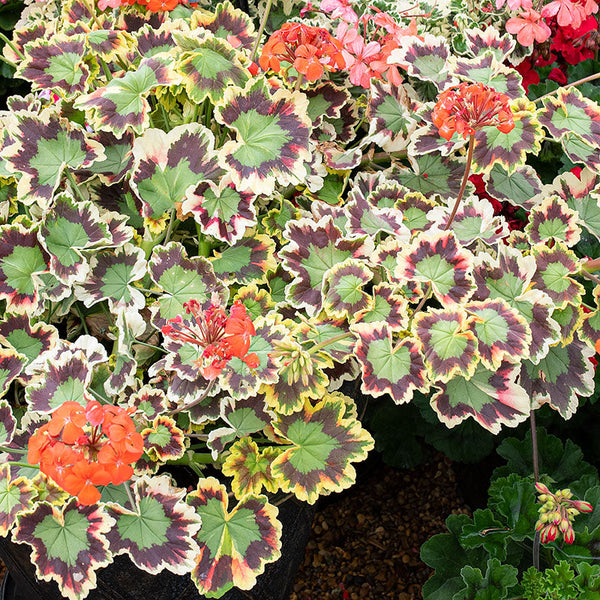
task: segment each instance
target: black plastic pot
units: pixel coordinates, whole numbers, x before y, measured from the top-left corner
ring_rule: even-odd
[[[295,575],[303,559],[313,520],[315,508],[292,499],[279,506],[279,519],[283,524],[282,543],[282,556],[277,562],[268,564],[263,574],[258,577],[256,586],[251,590],[243,592],[234,588],[223,596],[223,600],[287,600],[292,590]],[[98,586],[87,595],[87,600],[200,600],[206,597],[199,594],[189,575],[179,576],[166,571],[154,576],[138,569],[126,555],[116,556],[113,563],[97,572]],[[0,600],[59,600],[64,599],[55,582],[39,582],[35,576],[35,569],[30,560],[31,548],[25,544],[15,544],[7,538],[0,538],[0,556],[9,570],[0,591]]]

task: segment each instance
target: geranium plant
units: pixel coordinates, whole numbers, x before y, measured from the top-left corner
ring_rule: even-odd
[[[358,380],[365,396],[390,395],[397,404],[410,403],[415,391],[429,394],[431,408],[449,428],[471,417],[493,434],[527,420],[536,408],[547,403],[567,419],[594,390],[592,357],[600,334],[600,313],[590,289],[600,262],[577,251],[582,235],[600,237],[600,107],[571,84],[531,102],[518,70],[529,38],[501,11],[457,14],[427,6],[401,12],[340,0],[324,0],[321,5],[266,2],[255,19],[227,1],[205,7],[152,1],[133,3],[48,0],[27,5],[3,56],[33,88],[29,96],[12,96],[0,117],[2,224],[0,228],[0,297],[5,310],[0,324],[1,452],[0,532],[29,547],[39,578],[56,581],[66,598],[83,599],[96,584],[96,572],[122,553],[147,572],[189,573],[203,595],[218,598],[234,586],[249,590],[267,564],[279,558],[281,529],[273,496],[287,494],[308,502],[353,485],[355,462],[365,459],[374,441],[361,425],[355,400],[339,390],[344,382]],[[584,170],[544,182],[529,163],[551,139]],[[525,221],[513,232],[505,215],[517,207]],[[193,487],[180,478],[181,467],[195,478]],[[553,19],[554,1],[541,16]]]

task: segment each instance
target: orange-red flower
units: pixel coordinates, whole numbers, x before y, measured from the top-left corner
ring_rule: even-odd
[[[53,413],[50,421],[38,428],[28,442],[28,463],[40,465],[40,470],[66,491],[75,496],[81,504],[93,504],[99,500],[100,493],[95,486],[112,483],[116,485],[128,480],[134,472],[130,465],[139,459],[143,451],[143,438],[136,430],[129,411],[117,406],[103,405],[93,399],[84,407],[76,402],[66,401]]]
[[[255,353],[248,353],[252,336],[256,334],[255,328],[244,306],[240,301],[236,301],[231,308],[229,316],[225,313],[224,307],[213,304],[203,311],[197,301],[193,300],[183,304],[187,311],[195,319],[191,326],[186,325],[180,316],[170,319],[162,329],[162,333],[171,339],[193,344],[199,346],[203,349],[202,356],[198,364],[202,376],[209,380],[216,379],[232,357],[240,358],[251,368],[258,368],[259,360]]]
[[[341,50],[341,43],[326,30],[322,28],[309,26],[299,23],[286,23],[271,36],[264,46],[258,63],[264,71],[270,69],[279,73],[281,69],[281,62],[286,62],[302,75],[309,81],[315,81],[322,77],[325,70],[332,71],[344,68],[345,63]]]
[[[502,133],[509,133],[514,127],[514,123],[508,97],[480,83],[473,84],[463,83],[441,93],[432,113],[432,121],[438,127],[440,135],[449,141],[455,132],[462,134],[466,138],[485,126],[496,126]]]

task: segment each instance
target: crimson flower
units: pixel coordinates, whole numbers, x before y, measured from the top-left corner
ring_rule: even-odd
[[[458,86],[450,88],[441,93],[432,113],[432,121],[438,127],[440,135],[449,141],[456,131],[466,138],[485,126],[496,126],[502,133],[509,133],[514,127],[514,123],[508,97],[480,83],[473,84],[463,83]]]

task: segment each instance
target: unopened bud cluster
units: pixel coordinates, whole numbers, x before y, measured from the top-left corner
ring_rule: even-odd
[[[537,482],[535,485],[539,495],[537,500],[543,504],[539,509],[540,516],[536,524],[536,530],[540,532],[540,538],[542,543],[554,541],[562,535],[566,543],[572,544],[574,540],[574,531],[572,525],[574,518],[581,512],[590,512],[594,509],[589,503],[572,499],[573,495],[569,489],[559,490],[552,494],[544,484]]]
[[[313,364],[311,354],[305,350],[297,343],[286,341],[275,341],[276,351],[272,353],[271,357],[280,359],[281,366],[280,371],[281,376],[287,378],[287,384],[291,386],[295,383],[301,380],[304,385],[308,385],[309,378],[313,373]]]

